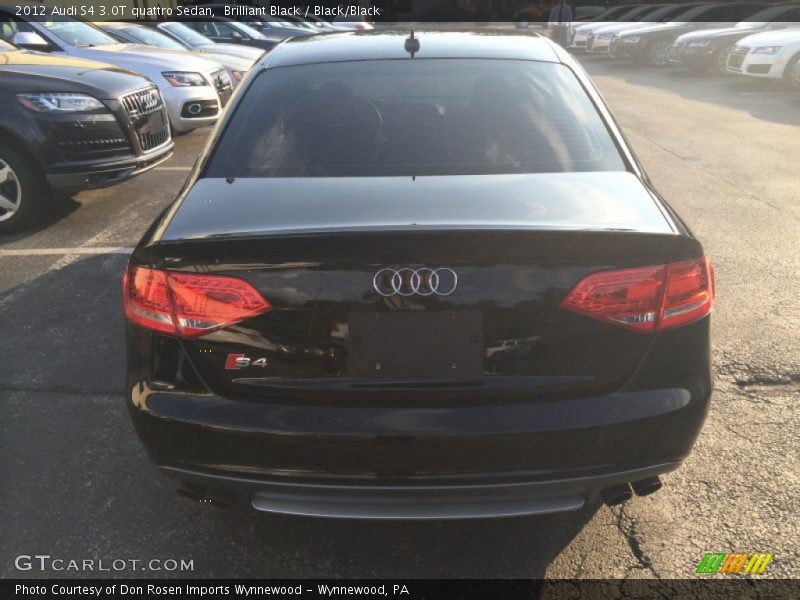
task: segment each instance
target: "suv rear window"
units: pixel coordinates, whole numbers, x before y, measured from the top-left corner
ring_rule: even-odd
[[[574,74],[564,65],[534,61],[486,60],[415,59],[344,62],[274,68],[257,75],[223,133],[206,172],[206,177],[303,177],[491,174],[625,170],[625,165],[599,114]]]

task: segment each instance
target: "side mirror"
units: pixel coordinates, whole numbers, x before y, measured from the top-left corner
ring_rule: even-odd
[[[25,49],[45,51],[50,48],[50,44],[36,32],[16,32],[12,39],[12,43],[17,46]]]
[[[241,41],[245,38],[244,37],[239,31],[233,31],[231,34],[232,39],[235,41]]]

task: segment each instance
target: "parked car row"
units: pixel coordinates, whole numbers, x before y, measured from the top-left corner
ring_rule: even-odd
[[[616,7],[590,21],[575,24],[571,30],[569,46],[571,51],[603,56],[619,60],[631,59],[650,66],[680,66],[695,72],[712,71],[722,74],[736,73],[749,76],[784,80],[789,87],[800,89],[800,3],[794,2],[768,5],[752,2],[645,5]]]
[[[86,189],[117,184],[170,158],[173,146],[172,136],[215,123],[237,85],[265,51],[286,38],[369,26],[365,23],[329,23],[322,21],[253,21],[249,24],[218,16],[179,22],[106,22],[95,24],[65,16],[38,18],[17,15],[15,6],[0,6],[0,131],[0,233],[22,229],[44,214],[50,200]]]
[[[231,53],[226,44],[209,43],[208,39],[200,35],[200,40],[206,40],[198,47],[191,47],[159,30],[156,26],[150,27],[133,23],[103,22],[98,24],[106,33],[122,43],[139,44],[170,51],[192,52],[207,60],[213,61],[223,66],[231,79],[232,85],[237,84],[243,78],[254,62],[262,53],[260,49],[230,45],[235,52]],[[163,25],[170,25],[178,27],[186,27],[180,23],[163,23]],[[189,32],[194,33],[191,29],[187,28]]]
[[[222,44],[209,55],[209,47],[218,45],[206,38],[206,46],[199,49],[178,42],[174,44],[160,31],[139,25],[128,25],[120,23],[97,25],[69,17],[52,17],[41,19],[15,16],[13,8],[0,6],[0,38],[20,48],[57,55],[62,55],[99,61],[145,76],[157,86],[167,108],[171,130],[179,134],[215,122],[235,86],[263,51],[252,49],[244,56],[239,49],[233,54]]]
[[[102,63],[65,55],[53,56],[20,50],[0,40],[0,232],[16,230],[28,225],[41,215],[53,192],[69,194],[83,189],[113,184],[152,167],[169,158],[173,149],[168,112],[158,88],[147,77]]]

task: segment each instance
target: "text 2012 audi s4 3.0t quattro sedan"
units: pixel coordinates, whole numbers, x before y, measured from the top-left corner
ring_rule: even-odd
[[[651,186],[587,75],[568,54],[544,38],[441,32],[408,37],[383,33],[347,34],[297,38],[279,45],[254,66],[179,196],[150,229],[133,253],[123,281],[128,347],[127,396],[133,423],[154,464],[183,482],[183,493],[222,503],[246,502],[259,511],[351,518],[455,518],[518,515],[576,509],[600,493],[611,504],[656,490],[660,475],[680,466],[702,427],[710,397],[709,316],[714,296],[712,270],[699,242]]]

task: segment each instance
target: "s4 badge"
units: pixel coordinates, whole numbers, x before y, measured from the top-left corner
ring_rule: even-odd
[[[254,359],[243,354],[228,354],[226,359],[225,366],[225,370],[237,370],[249,367],[267,367],[267,360],[265,357]]]

